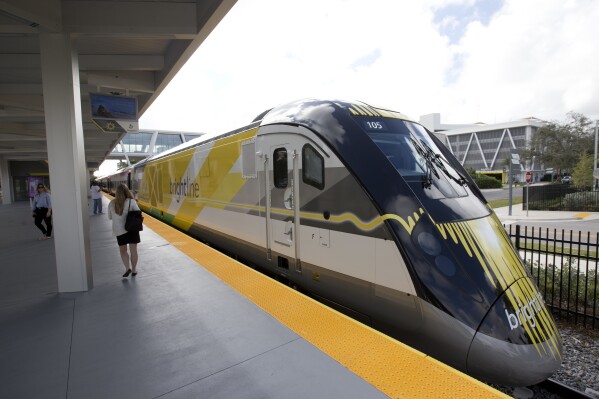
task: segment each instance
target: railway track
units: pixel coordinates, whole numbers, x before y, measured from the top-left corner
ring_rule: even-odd
[[[541,389],[545,391],[555,395],[560,398],[577,399],[598,399],[599,397],[594,395],[589,394],[578,390],[568,386],[556,380],[552,379],[548,379],[537,385]]]
[[[534,386],[518,388],[499,386],[491,384],[492,387],[516,399],[599,399],[599,396],[595,396],[589,393],[582,392],[554,379],[548,379]]]

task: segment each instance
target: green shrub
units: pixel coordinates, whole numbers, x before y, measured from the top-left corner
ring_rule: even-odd
[[[532,266],[529,260],[525,262],[533,280],[538,286],[547,304],[552,306],[559,307],[566,311],[577,311],[588,316],[597,314],[597,307],[599,304],[599,292],[597,271],[593,269],[589,270],[582,270],[575,266],[575,262],[566,260],[560,268],[553,265],[539,266],[536,260]]]
[[[498,188],[502,188],[502,184],[501,181],[489,176],[481,174],[477,174],[473,177],[477,185],[480,189]]]
[[[566,194],[564,200],[564,204],[565,210],[576,211],[586,211],[595,212],[599,211],[599,200],[596,192],[578,192],[574,193]]]
[[[529,210],[540,210],[559,211],[563,210],[563,206],[561,198],[554,198],[554,199],[542,201],[529,200],[528,207]]]

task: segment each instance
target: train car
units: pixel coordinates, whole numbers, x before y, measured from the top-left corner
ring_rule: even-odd
[[[546,379],[561,366],[562,339],[535,285],[500,222],[468,174],[448,150],[422,126],[398,112],[372,107],[364,103],[332,100],[302,100],[268,110],[250,125],[225,134],[203,137],[137,163],[130,172],[132,186],[144,211],[238,257],[337,309],[445,363],[483,381],[514,386],[528,386]]]
[[[123,184],[127,185],[128,187],[132,187],[131,175],[133,168],[130,166],[121,169],[117,172],[110,175],[104,176],[97,179],[100,181],[102,189],[106,192],[110,194],[115,195],[118,185]]]

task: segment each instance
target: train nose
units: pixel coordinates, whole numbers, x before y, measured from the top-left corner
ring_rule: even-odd
[[[545,306],[539,292],[530,288],[534,286],[527,276],[515,282],[498,298],[483,320],[474,337],[468,353],[467,366],[469,374],[489,382],[498,382],[516,387],[533,385],[548,378],[559,369],[562,359],[562,342],[552,317]]]

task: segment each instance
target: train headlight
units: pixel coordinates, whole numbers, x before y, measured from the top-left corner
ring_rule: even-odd
[[[440,272],[449,277],[451,277],[455,274],[456,270],[456,267],[453,261],[449,258],[443,255],[442,255],[435,258],[435,264],[439,270]]]
[[[440,241],[432,234],[428,232],[420,232],[417,237],[417,241],[422,251],[431,256],[434,257],[434,264],[443,275],[450,277],[454,275],[456,271],[456,267],[453,261],[448,257],[444,255],[441,255],[442,249]]]
[[[418,234],[417,239],[418,243],[423,251],[427,254],[431,256],[438,256],[441,252],[441,244],[437,238],[430,233],[426,232],[422,232]]]

